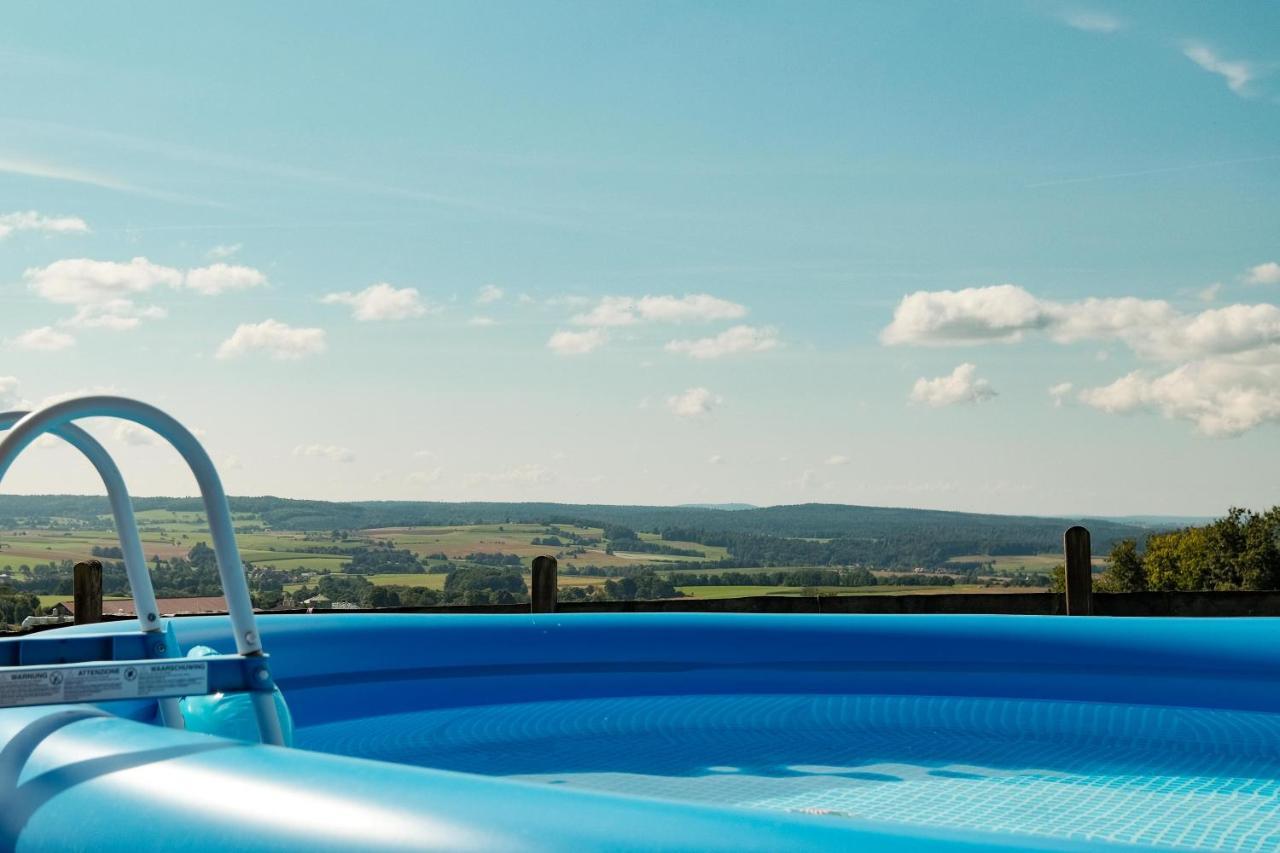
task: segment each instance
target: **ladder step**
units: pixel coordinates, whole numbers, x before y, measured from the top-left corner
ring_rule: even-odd
[[[176,657],[180,652],[170,626],[167,631],[77,634],[72,636],[44,635],[0,642],[0,667],[6,667],[98,661],[131,660],[135,659]]]

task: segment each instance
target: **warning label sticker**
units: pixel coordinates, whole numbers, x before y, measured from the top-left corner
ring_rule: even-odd
[[[207,693],[208,679],[207,662],[195,660],[89,664],[67,666],[8,668],[0,669],[0,707],[103,701],[123,699],[194,695]]]

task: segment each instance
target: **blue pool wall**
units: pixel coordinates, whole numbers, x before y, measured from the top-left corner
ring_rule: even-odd
[[[821,693],[931,695],[1071,700],[1268,711],[1280,711],[1280,619],[1119,619],[1024,616],[854,616],[699,614],[592,614],[519,616],[314,614],[303,616],[262,616],[261,627],[276,677],[300,726],[400,710],[564,698],[705,693]],[[217,616],[174,620],[183,649],[198,643],[231,652],[226,622]]]
[[[1280,710],[1279,629],[1273,620],[1149,620],[972,616],[771,616],[674,614],[477,616],[336,615],[262,616],[264,643],[299,726],[433,707],[624,695],[788,693],[986,696],[1264,711]],[[998,837],[877,825],[863,821],[642,800],[237,742],[98,715],[93,708],[0,710],[0,849],[172,850],[177,839],[184,849],[644,849],[681,847],[712,850],[873,849],[886,851],[1091,850],[1084,841]],[[231,650],[225,618],[176,619],[180,643]],[[113,709],[145,716],[145,706],[116,704]],[[128,622],[73,630],[130,630]]]

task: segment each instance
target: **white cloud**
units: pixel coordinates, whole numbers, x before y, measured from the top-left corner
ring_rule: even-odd
[[[1168,418],[1190,421],[1204,436],[1229,437],[1239,435],[1265,423],[1280,423],[1280,360],[1270,364],[1244,364],[1224,359],[1209,359],[1182,365],[1162,375],[1152,376],[1142,371],[1135,371],[1105,386],[1083,390],[1079,395],[1082,402],[1107,413],[1127,413],[1144,410],[1157,412]]]
[[[575,294],[564,294],[550,297],[544,301],[547,306],[554,307],[581,308],[591,303],[592,299],[583,295]],[[604,297],[607,299],[618,298],[616,297]]]
[[[26,331],[10,341],[11,346],[23,350],[45,352],[52,352],[67,349],[75,345],[75,338],[50,326],[45,326]]]
[[[1025,332],[1046,327],[1051,321],[1043,303],[1024,289],[1010,283],[986,287],[968,288],[956,291],[920,291],[903,298],[895,310],[892,322],[881,332],[881,339],[885,344],[948,345],[998,341],[1009,342],[1020,340]]]
[[[794,483],[799,489],[806,491],[810,491],[824,485],[815,471],[811,469],[806,469]]]
[[[692,387],[680,394],[669,397],[667,403],[669,410],[678,416],[688,418],[702,417],[710,414],[714,407],[723,401],[705,387]]]
[[[120,443],[132,446],[147,446],[155,444],[155,433],[137,424],[129,422],[120,422],[113,431],[113,438]]]
[[[547,346],[556,353],[562,355],[579,355],[589,353],[603,345],[607,339],[607,334],[601,329],[592,329],[582,332],[577,332],[562,330],[555,332],[548,341]]]
[[[243,247],[243,243],[236,243],[234,244],[223,244],[214,246],[206,253],[206,257],[216,260],[223,260],[234,256],[240,252]]]
[[[90,230],[85,220],[78,217],[59,217],[44,215],[34,211],[20,211],[7,214],[0,214],[0,240],[5,238],[16,232],[23,231],[30,231],[51,234],[65,234],[88,233]]]
[[[20,384],[18,378],[11,376],[0,376],[0,410],[7,410],[13,408],[18,403],[17,390]]]
[[[497,325],[497,322],[491,317],[478,315],[471,317],[468,321],[468,325],[475,327],[491,327]]]
[[[776,330],[768,327],[755,327],[744,325],[737,325],[715,336],[690,340],[673,340],[666,345],[665,349],[670,352],[685,353],[696,359],[712,359],[734,354],[766,351],[777,347],[779,343]]]
[[[225,292],[243,290],[265,285],[268,278],[261,272],[251,267],[221,263],[216,263],[207,267],[189,270],[185,278],[185,287],[207,296],[218,295]]]
[[[509,469],[502,477],[503,481],[520,483],[537,484],[549,483],[556,479],[556,475],[546,466],[539,464],[524,464]]]
[[[441,478],[442,470],[439,466],[428,470],[410,472],[406,477],[406,482],[412,485],[428,485],[436,482]]]
[[[1268,348],[1280,344],[1280,307],[1270,304],[1245,305],[1237,304],[1215,309],[1209,309],[1175,324],[1173,328],[1161,335],[1155,349],[1156,354],[1171,360],[1189,355],[1208,355],[1241,353]]]
[[[412,457],[420,459],[429,459],[436,458],[437,455],[434,451],[423,449],[413,452]]]
[[[266,284],[266,277],[259,271],[248,267],[217,264],[185,272],[176,268],[153,263],[143,257],[137,257],[126,263],[85,259],[63,259],[45,267],[29,268],[23,274],[30,289],[46,301],[76,308],[73,315],[61,321],[61,325],[83,328],[103,328],[118,331],[133,329],[145,320],[159,319],[168,315],[159,305],[139,303],[138,299],[158,288],[190,288],[207,296]]]
[[[1216,282],[1201,290],[1198,294],[1199,298],[1205,302],[1212,302],[1216,300],[1221,291],[1223,286],[1221,282]]]
[[[45,433],[36,438],[30,447],[37,450],[46,450],[62,448],[66,446],[61,438],[49,433]]]
[[[963,363],[955,368],[949,375],[932,379],[920,378],[915,382],[910,397],[913,401],[923,403],[933,407],[943,407],[959,404],[984,402],[995,397],[996,393],[987,380],[976,378],[976,367],[971,363]]]
[[[555,473],[544,465],[533,463],[528,463],[514,466],[504,471],[496,473],[478,473],[467,476],[466,480],[469,485],[474,485],[480,483],[490,483],[529,486],[534,485],[544,485],[555,481],[557,477]]]
[[[128,299],[118,299],[107,302],[84,305],[77,308],[74,315],[62,321],[61,325],[79,328],[103,328],[115,331],[123,331],[135,328],[144,320],[164,319],[168,313],[165,309],[155,305],[141,306]]]
[[[700,322],[741,318],[746,315],[748,309],[741,305],[705,294],[680,296],[644,296],[636,304],[636,309],[641,318],[647,321],[669,323]]]
[[[504,293],[503,289],[493,285],[486,285],[481,290],[477,297],[476,301],[482,304],[487,304],[499,301],[504,298]]]
[[[1202,44],[1190,43],[1184,46],[1184,54],[1203,69],[1223,77],[1231,91],[1242,96],[1248,94],[1248,86],[1258,73],[1252,63],[1240,60],[1227,60],[1220,57],[1210,48]]]
[[[1062,304],[1046,302],[1041,304],[1050,320],[1050,334],[1059,343],[1068,343],[1085,340],[1122,340],[1136,349],[1149,349],[1159,345],[1156,338],[1177,323],[1178,313],[1169,303],[1162,300],[1148,300],[1130,297],[1113,298],[1089,298],[1076,303]]]
[[[709,456],[707,460],[708,464],[715,465],[722,465],[725,461],[725,457],[720,454],[714,454]]]
[[[121,389],[115,386],[105,385],[97,385],[77,388],[49,395],[33,404],[24,403],[24,406],[33,410],[44,408],[51,405],[80,397],[101,395],[116,396],[121,395]]]
[[[233,471],[243,470],[243,464],[240,458],[235,455],[229,455],[224,458],[220,470]]]
[[[1167,361],[1252,350],[1280,343],[1280,308],[1270,304],[1226,306],[1184,315],[1166,301],[1132,298],[1089,298],[1073,303],[1060,303],[1039,299],[1018,286],[1002,285],[958,291],[919,292],[904,298],[897,307],[892,321],[880,335],[885,344],[946,345],[1019,341],[1028,331],[1043,330],[1060,344],[1089,340],[1121,340],[1141,357]]]
[[[837,454],[831,456],[824,460],[824,464],[830,466],[842,466],[848,464],[851,460],[847,455],[841,454]]]
[[[1098,11],[1076,10],[1065,13],[1062,18],[1067,25],[1082,31],[1108,34],[1116,32],[1124,27],[1124,21],[1109,13]]]
[[[1134,371],[1107,385],[1079,390],[1078,400],[1108,414],[1147,411],[1192,423],[1205,436],[1232,436],[1280,419],[1280,308],[1271,303],[1233,304],[1185,314],[1166,301],[1131,298],[1091,298],[1068,304],[1038,299],[1020,288],[1004,285],[965,291],[913,294],[900,302],[892,322],[881,335],[885,343],[948,344],[1015,340],[1035,329],[1061,344],[1090,340],[1124,342],[1139,358],[1167,365],[1164,372]],[[917,381],[911,399],[935,405],[989,399],[995,393],[985,381],[976,379],[972,365],[961,365],[951,376]],[[1048,389],[1055,405],[1062,405],[1076,389],[1064,381]],[[1266,264],[1249,271],[1250,280],[1268,280]]]
[[[744,306],[706,294],[694,294],[681,297],[667,295],[636,298],[619,296],[606,296],[589,312],[572,317],[574,324],[598,327],[631,325],[642,322],[669,323],[700,322],[741,318],[748,312]]]
[[[15,401],[15,406],[24,410],[33,411],[45,408],[54,404],[81,397],[106,395],[111,396],[118,396],[123,392],[118,386],[106,385],[95,385],[93,386],[83,386],[48,395],[34,401],[30,399],[19,399]],[[103,436],[102,425],[88,427],[92,431],[96,431]]]
[[[295,457],[315,458],[345,464],[354,462],[356,457],[353,451],[347,448],[335,445],[312,444],[295,446],[293,453]]]
[[[1049,395],[1053,400],[1054,407],[1061,407],[1066,398],[1074,388],[1073,382],[1061,382],[1051,386],[1048,390]]]
[[[317,328],[295,328],[271,319],[255,324],[241,324],[230,337],[221,344],[215,356],[220,359],[231,359],[255,352],[264,352],[279,360],[294,360],[322,353],[327,347],[325,330]]]
[[[1250,268],[1245,277],[1246,282],[1252,284],[1280,284],[1280,263],[1272,261],[1260,264]]]
[[[108,303],[141,295],[161,285],[178,288],[183,282],[183,273],[178,269],[152,263],[143,257],[137,257],[126,263],[80,259],[68,259],[57,261],[43,268],[29,268],[24,273],[24,279],[36,293],[49,302],[76,306]]]
[[[354,318],[359,321],[401,320],[428,314],[429,307],[421,298],[416,288],[398,289],[387,283],[378,283],[358,292],[344,292],[328,294],[321,300],[326,304],[345,304],[352,308]]]
[[[580,325],[603,326],[619,326],[630,325],[638,322],[638,317],[634,310],[635,299],[627,297],[607,296],[602,298],[598,305],[589,312],[572,317],[573,322]]]

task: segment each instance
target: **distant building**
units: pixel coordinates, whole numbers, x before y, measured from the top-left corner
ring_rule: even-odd
[[[209,596],[207,597],[164,598],[156,599],[161,616],[221,613],[227,613],[227,603],[223,596]],[[137,615],[132,599],[104,599],[102,610],[104,616],[117,616],[132,617]],[[57,603],[50,608],[50,615],[74,617],[74,600],[65,600]]]
[[[20,627],[25,630],[33,627],[62,624],[67,624],[73,622],[72,616],[58,616],[28,616],[22,622]]]

